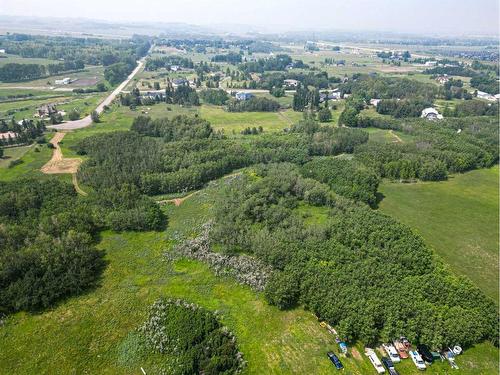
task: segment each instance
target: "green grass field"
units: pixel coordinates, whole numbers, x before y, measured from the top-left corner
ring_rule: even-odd
[[[7,168],[10,163],[11,162],[15,160],[20,159],[30,148],[30,146],[19,146],[17,147],[12,147],[6,148],[4,149],[4,153],[2,158],[0,158],[0,168]]]
[[[496,166],[490,169],[477,170],[460,175],[451,176],[449,181],[407,184],[384,182],[379,189],[384,196],[379,209],[415,229],[451,267],[454,271],[467,276],[487,294],[498,302],[499,266],[498,250],[499,246],[499,168]]]
[[[312,314],[299,308],[288,311],[281,311],[267,304],[261,295],[228,279],[217,278],[208,268],[199,262],[179,260],[170,266],[162,261],[162,253],[172,245],[172,238],[181,233],[188,235],[209,216],[214,197],[218,192],[217,183],[187,200],[180,207],[168,206],[169,229],[165,232],[131,233],[104,232],[99,247],[105,251],[108,264],[98,288],[78,297],[68,299],[50,310],[37,314],[18,313],[10,317],[0,331],[0,347],[9,349],[0,351],[0,368],[4,373],[27,374],[140,374],[140,366],[152,374],[149,361],[139,354],[133,339],[135,330],[145,319],[148,306],[159,297],[179,297],[195,302],[209,309],[221,311],[223,322],[236,334],[240,348],[248,365],[244,374],[330,374],[336,372],[326,356],[328,350],[338,351],[333,336],[323,329]],[[498,351],[489,344],[482,344],[469,350],[456,360],[461,368],[460,374],[496,374]],[[365,356],[342,358],[347,374],[369,374],[375,372]],[[446,363],[437,363],[426,372],[432,374],[444,374],[452,372]],[[398,366],[403,374],[418,374],[417,369],[407,360]],[[318,212],[304,208],[302,212],[313,216]],[[363,347],[357,344],[356,348],[361,354]]]
[[[11,156],[11,159],[0,159],[0,181],[12,180],[23,177],[39,177],[41,178],[45,176],[40,170],[41,167],[48,161],[49,161],[52,155],[52,149],[50,149],[44,144],[42,145],[27,147],[18,147],[11,149],[5,149],[5,154]],[[11,168],[7,168],[8,164],[14,159],[18,159],[22,160],[22,163]],[[50,140],[53,134],[48,132],[45,139]],[[35,152],[37,148],[40,152]]]

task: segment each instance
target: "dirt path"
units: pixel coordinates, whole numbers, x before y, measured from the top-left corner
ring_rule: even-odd
[[[195,191],[185,196],[180,198],[176,198],[172,199],[164,200],[157,201],[157,203],[161,205],[163,204],[172,203],[176,206],[180,206],[184,201],[199,192],[199,190],[197,191]]]
[[[187,199],[200,192],[202,190],[197,190],[183,197],[156,201],[156,203],[160,204],[160,205],[169,203],[173,203],[175,206],[179,206]],[[226,179],[232,177],[233,177],[242,173],[241,171],[237,171],[239,172],[234,172],[230,174],[224,176],[221,178]]]
[[[388,132],[395,138],[394,142],[397,143],[404,143],[404,142],[398,135],[394,133],[392,129]]]
[[[88,194],[82,190],[78,184],[76,174],[80,165],[82,160],[78,158],[64,158],[59,144],[62,140],[66,133],[61,132],[57,132],[51,140],[50,143],[54,145],[54,151],[51,160],[46,163],[41,169],[42,172],[46,174],[72,174],[72,181],[76,191],[83,196]]]
[[[60,147],[59,143],[64,137],[66,133],[59,132],[54,135],[55,136],[51,139],[50,143],[54,145],[54,151],[51,160],[44,165],[41,169],[42,172],[48,174],[54,174],[69,173],[73,174],[77,172],[78,168],[81,163],[81,159],[75,158],[64,158]]]
[[[83,196],[87,196],[88,194],[80,188],[79,183],[78,185],[77,175],[75,172],[72,176],[72,182],[77,192],[78,193]]]

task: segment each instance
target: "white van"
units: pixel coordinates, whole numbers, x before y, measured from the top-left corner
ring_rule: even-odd
[[[375,368],[378,374],[380,374],[385,373],[385,369],[382,364],[378,357],[373,349],[367,349],[365,353],[369,359],[372,364]]]
[[[425,363],[420,355],[417,351],[410,351],[409,354],[415,365],[419,370],[425,370],[426,368],[426,367]]]
[[[399,356],[397,351],[395,347],[391,344],[384,344],[382,345],[385,351],[388,355],[390,359],[391,359],[393,363],[399,363],[401,360],[400,356]]]

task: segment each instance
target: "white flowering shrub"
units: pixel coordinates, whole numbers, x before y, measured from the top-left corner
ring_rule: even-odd
[[[235,278],[238,282],[248,285],[252,288],[259,291],[263,291],[270,276],[272,269],[253,257],[245,255],[228,255],[211,251],[210,242],[210,231],[213,223],[209,222],[203,225],[200,235],[192,239],[187,239],[176,246],[173,253],[169,252],[165,253],[166,260],[171,260],[175,257],[184,257],[201,261],[205,263],[219,276],[227,276]]]

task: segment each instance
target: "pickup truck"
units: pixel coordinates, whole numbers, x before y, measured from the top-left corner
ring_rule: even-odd
[[[425,363],[420,355],[417,351],[410,351],[409,354],[415,365],[420,371],[426,370],[426,366]]]
[[[392,361],[387,357],[382,357],[382,362],[383,364],[389,372],[390,375],[399,375],[399,374],[396,370]]]

